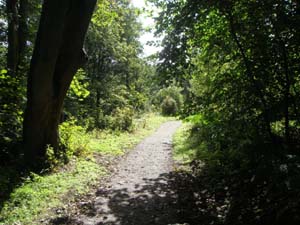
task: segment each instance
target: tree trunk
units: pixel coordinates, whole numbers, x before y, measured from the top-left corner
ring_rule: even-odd
[[[27,36],[28,30],[27,22],[28,18],[28,0],[6,0],[7,19],[8,23],[8,27],[7,31],[8,41],[7,64],[7,68],[11,77],[18,77],[19,72],[20,68],[19,66],[24,62],[24,56],[26,45]]]
[[[28,97],[27,107],[25,112],[23,133],[25,152],[25,157],[28,163],[34,164],[37,159],[45,157],[47,145],[53,147],[57,152],[58,148],[58,128],[59,120],[65,96],[75,73],[86,61],[86,57],[82,49],[84,38],[97,0],[45,0],[43,6],[38,33],[31,62],[28,80],[27,99]]]
[[[8,38],[8,42],[7,63],[7,68],[10,76],[14,77],[16,76],[17,68],[19,60],[19,53],[18,48],[19,50],[18,31],[19,24],[18,7],[18,1],[16,0],[6,0],[6,8],[8,25],[8,29],[7,34]]]
[[[24,59],[24,55],[25,51],[27,38],[28,34],[28,25],[27,21],[28,17],[28,0],[20,0],[19,11],[19,19],[18,38],[18,54],[19,56],[18,61],[18,65],[22,64]]]

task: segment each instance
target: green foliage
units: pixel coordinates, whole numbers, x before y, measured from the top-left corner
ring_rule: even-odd
[[[228,223],[235,225],[238,217],[238,224],[251,224],[256,223],[269,224],[269,221],[280,224],[283,221],[289,221],[289,224],[298,224],[296,211],[299,206],[299,201],[294,199],[296,195],[293,193],[299,193],[300,188],[300,184],[299,180],[300,176],[299,170],[295,170],[296,165],[299,163],[300,157],[289,155],[285,157],[273,154],[273,152],[279,153],[280,147],[273,147],[271,152],[268,146],[263,143],[253,145],[251,142],[240,144],[240,149],[230,148],[233,146],[223,146],[213,145],[209,137],[214,138],[215,143],[220,143],[221,137],[212,132],[209,132],[213,125],[202,117],[197,115],[198,126],[186,124],[178,131],[174,138],[174,157],[178,164],[190,163],[190,169],[197,180],[198,190],[196,187],[195,192],[204,193],[208,193],[207,196],[201,196],[202,199],[208,200],[216,196],[217,201],[211,201],[211,208],[222,206],[228,210],[218,212],[223,221],[221,224]],[[249,214],[254,219],[249,222],[248,219]],[[274,212],[281,215],[274,218]],[[282,207],[282,205],[287,205],[287,207]],[[193,116],[191,120],[196,119]],[[223,140],[223,144],[227,143]],[[200,210],[204,210],[201,206]]]
[[[8,22],[12,14],[5,5],[11,1],[1,1],[0,12],[0,77],[0,147],[0,164],[9,164],[13,161],[17,161],[23,155],[19,144],[21,142],[22,134],[22,127],[24,108],[26,101],[26,84],[27,74],[32,53],[33,45],[38,24],[41,8],[41,1],[37,0],[22,1],[24,7],[23,10],[17,2],[16,7],[17,15],[20,26],[15,25],[13,29],[15,29],[19,36],[16,38],[8,37],[9,34],[8,29]],[[8,48],[17,50],[18,57],[10,57],[10,61],[18,59],[14,63],[17,67],[15,76],[10,73],[7,67],[13,62],[8,62]],[[26,18],[21,17],[24,8],[25,10]]]
[[[288,121],[297,116],[298,101],[294,91],[297,90],[297,80],[299,80],[299,71],[293,66],[298,64],[296,54],[298,46],[295,36],[297,32],[297,6],[290,1],[283,3],[275,1],[268,1],[261,5],[257,2],[241,1],[231,1],[228,5],[220,1],[212,1],[208,3],[193,0],[187,1],[175,1],[171,3],[153,0],[153,2],[163,9],[158,19],[158,32],[166,31],[164,56],[159,67],[170,68],[170,64],[177,69],[175,79],[181,78],[180,69],[185,68],[182,74],[186,74],[186,79],[190,79],[195,103],[188,105],[195,108],[194,113],[201,111],[219,111],[223,118],[230,117],[234,120],[238,120],[244,123],[251,121],[256,124],[259,135],[263,135],[267,141],[271,141],[273,135],[271,131],[271,123],[278,121],[285,121],[284,131],[285,141],[289,142],[289,139],[293,138],[289,131],[295,128]],[[178,45],[174,44],[178,40]],[[180,54],[180,58],[176,57]]]
[[[156,107],[161,107],[162,111],[163,111],[169,107],[168,105],[171,104],[170,106],[173,107],[173,110],[171,110],[169,115],[175,115],[180,111],[183,106],[183,95],[181,94],[182,90],[182,88],[173,84],[168,87],[160,89],[156,94],[152,100],[152,101]],[[167,106],[164,108],[162,107]]]
[[[131,108],[127,107],[123,107],[125,108],[117,108],[109,118],[109,123],[108,127],[114,130],[127,130],[127,131],[131,130],[133,124],[133,120],[134,112]]]
[[[140,58],[141,46],[138,40],[139,36],[142,31],[141,26],[137,19],[139,11],[132,6],[129,1],[125,0],[117,1],[109,1],[105,0],[98,3],[89,28],[85,44],[86,51],[89,56],[89,60],[84,69],[79,71],[76,75],[72,83],[65,105],[65,111],[77,119],[80,125],[87,126],[90,131],[95,128],[102,129],[131,130],[133,117],[144,111],[150,94],[148,78],[153,71],[145,60]]]
[[[62,123],[59,127],[60,135],[60,140],[62,147],[65,151],[64,153],[67,158],[69,158],[73,156],[78,156],[86,154],[88,151],[88,145],[90,140],[90,136],[86,133],[86,129],[81,126],[77,125],[76,124],[76,120],[72,119]]]
[[[117,86],[112,86],[108,92],[106,92],[108,98],[99,100],[99,104],[98,108],[94,109],[96,115],[89,114],[91,122],[88,126],[91,131],[94,128],[104,129],[121,130],[130,130],[132,126],[132,121],[135,116],[142,111],[146,100],[143,95],[137,92],[132,93],[128,91],[124,85]]]
[[[7,74],[7,70],[3,69],[0,73],[0,91],[1,95],[0,100],[0,133],[0,145],[2,146],[0,152],[0,162],[3,158],[3,162],[10,158],[14,157],[10,151],[12,147],[21,137],[21,130],[23,118],[23,112],[22,108],[23,102],[22,98],[24,95],[24,88],[20,84],[20,80],[12,77]]]
[[[158,19],[158,32],[167,31],[164,46],[164,58],[161,62],[161,67],[169,68],[171,64],[185,68],[184,73],[189,81],[191,86],[190,90],[194,96],[192,104],[187,104],[194,115],[201,115],[195,123],[195,130],[199,130],[201,140],[205,143],[205,147],[212,151],[222,151],[232,149],[243,152],[250,144],[281,145],[281,153],[286,155],[286,147],[293,155],[299,146],[296,135],[299,121],[293,120],[298,117],[298,102],[295,92],[299,78],[299,72],[296,68],[298,58],[295,54],[298,50],[296,37],[298,16],[296,16],[297,6],[290,1],[284,3],[275,1],[266,1],[263,5],[255,1],[232,1],[227,5],[221,1],[202,2],[193,0],[166,2],[153,0],[157,6],[162,7],[162,11]],[[176,52],[185,59],[176,59]],[[273,128],[275,124],[282,124],[277,127],[276,134]],[[177,51],[179,47],[183,47],[183,53]],[[172,44],[178,39],[178,45]]]
[[[83,81],[86,79],[86,74],[84,70],[83,69],[79,69],[75,75],[71,83],[70,88],[68,93],[70,98],[73,99],[77,100],[82,101],[89,96],[90,93],[88,89],[88,82]],[[75,99],[76,98],[78,99]]]
[[[161,105],[162,114],[166,116],[172,116],[176,115],[177,111],[178,113],[178,108],[177,103],[172,97],[168,96],[166,96]]]
[[[165,34],[158,74],[167,83],[172,77],[179,82],[192,98],[185,98],[185,106],[190,107],[183,111],[189,113],[188,120],[193,124],[190,137],[187,141],[193,144],[184,146],[194,152],[192,164],[199,179],[208,180],[209,187],[201,182],[200,183],[214,194],[220,192],[231,197],[229,211],[222,216],[225,224],[281,224],[285,221],[299,221],[296,211],[300,203],[289,196],[299,192],[299,183],[292,181],[300,174],[292,169],[296,166],[300,150],[299,137],[299,102],[298,94],[299,78],[299,41],[296,37],[299,33],[299,6],[292,1],[223,1],[215,0],[209,1],[185,0],[168,1],[152,0],[162,10],[158,18],[157,32]],[[280,204],[271,208],[265,200]],[[228,191],[217,189],[228,185]],[[280,205],[287,205],[289,209],[282,209]],[[255,218],[250,223],[248,218]],[[282,196],[281,201],[276,195]],[[285,172],[280,168],[287,168]],[[281,216],[272,218],[276,214]],[[292,157],[295,161],[290,163]]]

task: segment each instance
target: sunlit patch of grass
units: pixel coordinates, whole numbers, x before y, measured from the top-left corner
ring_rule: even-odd
[[[190,141],[190,134],[191,124],[186,122],[179,128],[173,137],[173,157],[176,162],[180,164],[187,164],[191,162],[196,156],[196,152],[195,148],[192,145]]]
[[[105,174],[105,168],[92,161],[87,161],[79,158],[77,162],[73,162],[75,165],[70,171],[41,176],[32,173],[29,177],[25,179],[23,184],[11,193],[10,200],[5,203],[0,215],[0,224],[30,224],[42,215],[46,216],[50,208],[63,206],[62,197],[72,191],[72,196],[86,192],[87,185],[88,186],[96,183],[97,179]]]
[[[164,122],[171,120],[175,120],[175,117],[165,117],[157,115],[152,114],[148,114],[143,117],[135,121],[135,129],[131,132],[123,132],[101,131],[95,131],[93,137],[90,142],[89,147],[93,151],[101,154],[120,155],[124,154],[128,149],[130,149],[137,144],[144,138],[150,134],[156,129]]]

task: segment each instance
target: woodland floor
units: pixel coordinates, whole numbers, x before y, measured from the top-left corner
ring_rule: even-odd
[[[185,224],[199,224],[192,222],[200,218],[193,218],[193,207],[188,200],[189,196],[181,194],[190,192],[185,188],[189,186],[184,180],[184,175],[174,171],[174,163],[172,159],[172,136],[176,130],[180,127],[181,123],[177,121],[164,123],[153,135],[145,139],[122,160],[118,164],[114,174],[110,177],[108,181],[99,185],[96,192],[91,194],[83,201],[77,203],[77,210],[70,215],[63,217],[58,217],[49,221],[49,224],[71,224],[98,225],[103,224],[126,225],[134,225],[159,224],[163,225],[170,224]]]

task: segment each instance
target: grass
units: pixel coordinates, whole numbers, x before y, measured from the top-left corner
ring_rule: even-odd
[[[141,119],[140,119],[135,122],[135,129],[131,132],[122,132],[100,131],[95,131],[91,140],[89,144],[89,148],[91,148],[93,152],[96,152],[101,154],[120,155],[124,154],[128,149],[130,149],[141,141],[142,139],[146,137],[157,129],[159,125],[174,118],[170,117],[155,116],[152,114],[150,114]]]
[[[42,176],[33,173],[28,177],[24,178],[24,182],[21,185],[14,189],[9,198],[3,205],[0,215],[0,224],[3,225],[19,224],[26,225],[38,224],[42,219],[49,218],[54,209],[65,205],[66,197],[70,202],[74,196],[84,194],[90,191],[88,187],[97,183],[107,172],[104,165],[98,164],[92,156],[96,154],[101,155],[117,156],[123,154],[134,146],[147,136],[153,132],[163,123],[172,119],[152,114],[146,116],[136,121],[134,131],[130,132],[95,131],[89,134],[80,134],[88,136],[90,141],[87,144],[83,154],[77,157],[72,157],[68,165],[57,168],[55,172]],[[85,143],[87,138],[83,137]],[[72,135],[79,135],[73,132]]]
[[[46,216],[50,208],[61,207],[63,204],[62,200],[64,195],[71,192],[75,194],[84,193],[86,186],[95,183],[99,176],[105,175],[105,170],[102,166],[95,163],[95,162],[78,159],[78,161],[74,162],[75,166],[71,171],[56,173],[45,176],[40,176],[36,174],[31,174],[31,176],[25,179],[23,184],[11,193],[10,200],[5,203],[1,213],[0,224],[33,224],[33,221],[38,219],[41,215]]]
[[[189,164],[194,158],[195,160],[196,154],[195,156],[196,151],[192,145],[190,138],[190,134],[191,124],[187,122],[185,122],[176,132],[173,137],[173,157],[175,161],[179,164]]]

